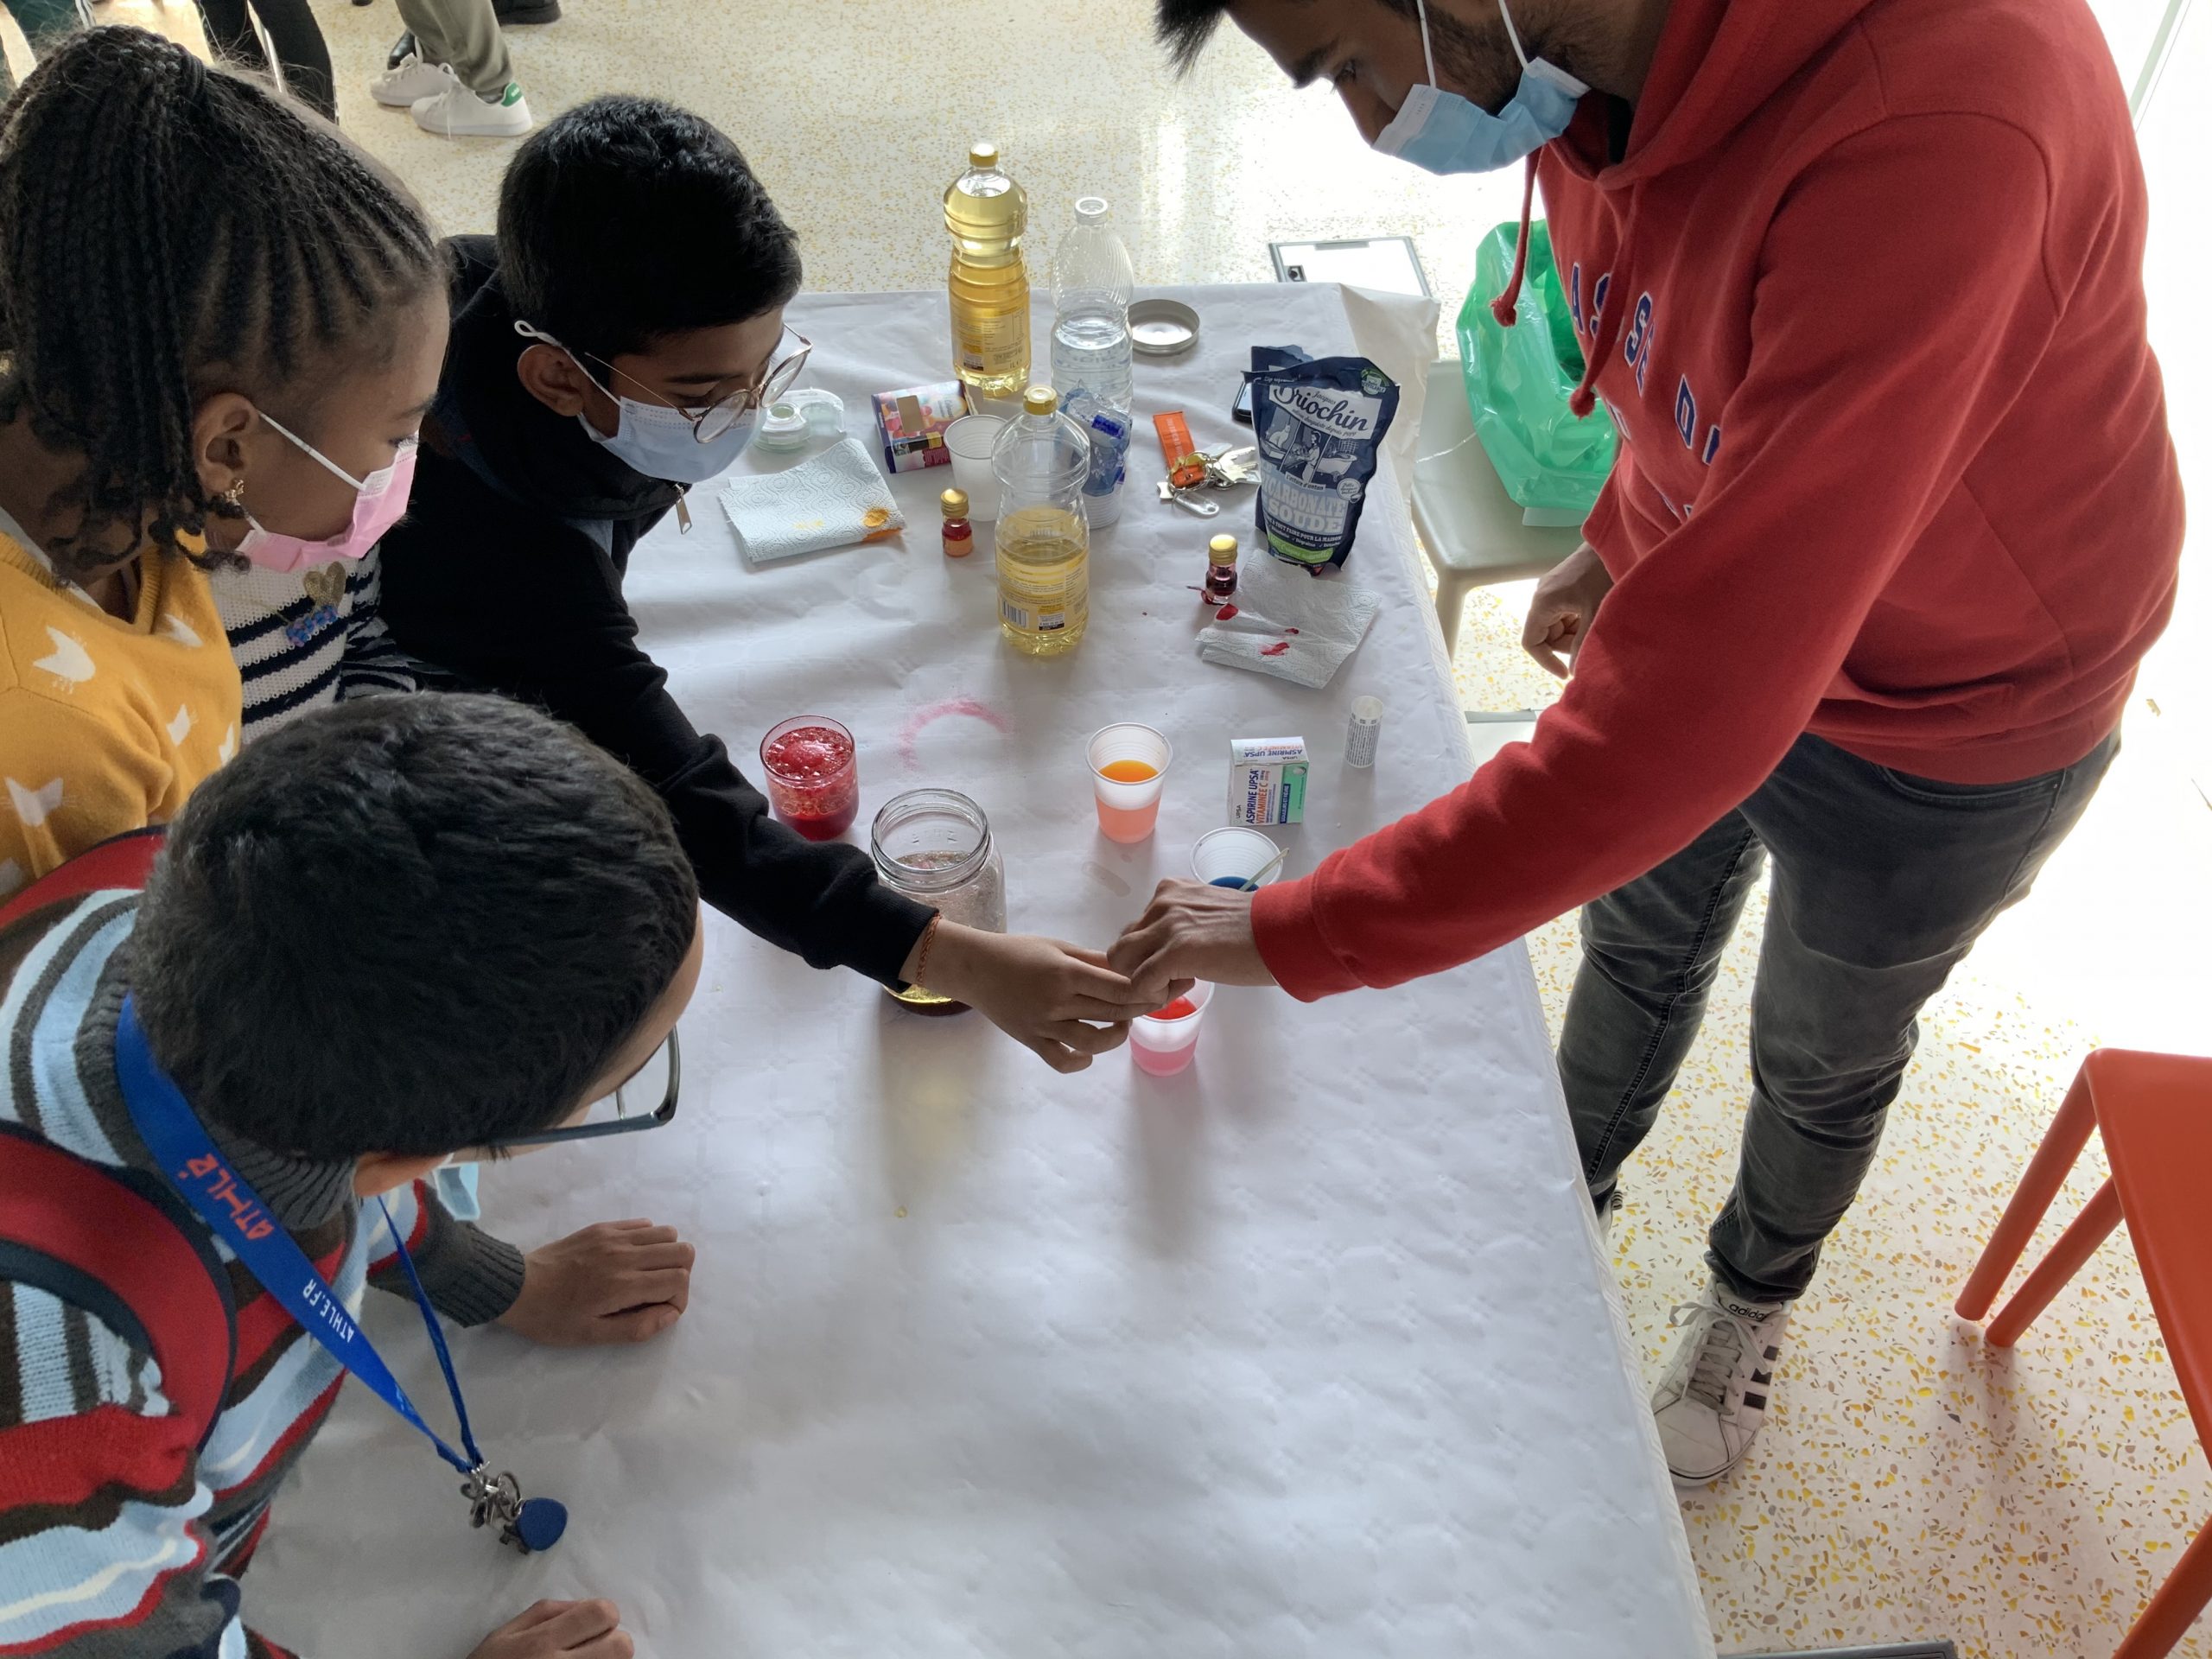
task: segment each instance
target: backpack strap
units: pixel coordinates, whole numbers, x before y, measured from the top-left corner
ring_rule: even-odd
[[[0,1122],[0,1277],[35,1287],[82,1309],[155,1357],[161,1368],[162,1390],[191,1429],[192,1444],[203,1446],[220,1411],[236,1357],[236,1319],[226,1275],[206,1233],[172,1192],[149,1173],[98,1166],[10,1123]]]
[[[143,888],[165,838],[166,826],[151,826],[114,836],[71,858],[0,906],[0,930],[40,909],[96,891]]]

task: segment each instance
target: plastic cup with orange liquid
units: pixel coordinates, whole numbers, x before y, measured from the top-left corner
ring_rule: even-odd
[[[1142,724],[1123,723],[1103,727],[1090,738],[1086,753],[1092,775],[1101,832],[1109,839],[1122,843],[1141,842],[1154,833],[1167,769],[1172,760],[1173,747],[1162,733]]]
[[[1131,1022],[1130,1052],[1136,1068],[1153,1076],[1171,1076],[1186,1069],[1194,1057],[1202,1020],[1214,988],[1211,982],[1198,982],[1190,991],[1149,1014],[1139,1016]]]

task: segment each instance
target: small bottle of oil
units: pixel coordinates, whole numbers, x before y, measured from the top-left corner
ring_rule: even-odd
[[[966,493],[957,488],[948,488],[940,493],[943,552],[949,558],[964,557],[972,551],[974,544],[972,524],[969,518],[969,504]]]
[[[1238,542],[1234,536],[1226,533],[1212,537],[1208,548],[1208,569],[1202,596],[1204,603],[1213,607],[1225,603],[1234,595],[1237,584]]]

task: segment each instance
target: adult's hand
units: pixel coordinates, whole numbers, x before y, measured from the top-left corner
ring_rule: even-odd
[[[672,1228],[634,1219],[594,1224],[525,1255],[522,1291],[498,1322],[536,1341],[559,1347],[645,1341],[676,1323],[688,1306],[689,1275],[696,1253]]]
[[[1523,630],[1523,648],[1547,671],[1562,680],[1568,677],[1574,658],[1587,637],[1599,606],[1612,585],[1612,580],[1594,550],[1586,543],[1538,582]]]
[[[1196,979],[1223,984],[1270,985],[1277,982],[1260,955],[1252,926],[1252,893],[1185,880],[1162,880],[1146,912],[1128,927],[1108,953],[1108,965],[1127,975],[1148,1007],[1157,1007]]]
[[[571,1602],[543,1599],[492,1633],[473,1650],[469,1659],[632,1659],[634,1645],[631,1637],[620,1629],[618,1608],[606,1599]]]
[[[1002,1030],[1064,1074],[1080,1071],[1126,1039],[1130,1020],[1160,1005],[1138,996],[1124,976],[1110,969],[1104,954],[1039,937],[1003,935],[941,921],[928,941],[925,976],[919,942],[901,972],[912,983],[918,975],[930,990],[976,1007]]]

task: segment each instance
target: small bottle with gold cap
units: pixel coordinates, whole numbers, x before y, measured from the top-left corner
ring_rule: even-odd
[[[972,551],[974,544],[972,524],[969,518],[969,504],[966,492],[956,487],[948,487],[940,493],[943,550],[945,556],[952,558],[964,557]]]
[[[1209,543],[1207,575],[1202,593],[1202,601],[1211,607],[1229,602],[1237,587],[1236,565],[1239,549],[1236,537],[1225,533],[1213,537]]]

